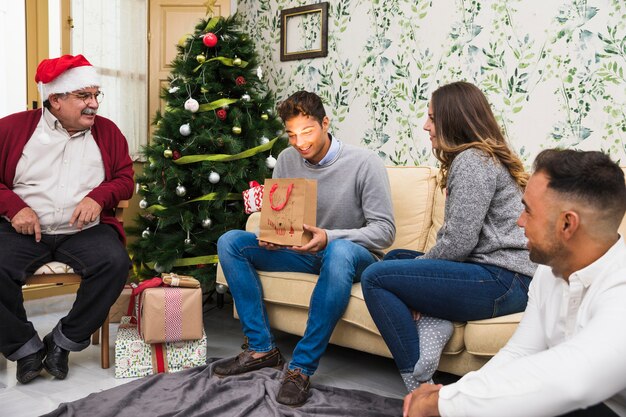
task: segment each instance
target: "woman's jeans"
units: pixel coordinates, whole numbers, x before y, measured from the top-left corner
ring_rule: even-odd
[[[389,253],[384,260],[368,267],[361,277],[362,287],[365,300],[370,313],[392,354],[401,373],[412,372],[419,358],[419,341],[417,329],[411,310],[417,311],[423,314],[452,321],[464,321],[485,319],[523,311],[527,303],[527,293],[531,278],[496,266],[435,259],[414,259],[423,253],[407,250],[397,250]]]
[[[283,248],[271,250],[260,247],[254,234],[239,230],[232,230],[221,236],[218,241],[218,254],[221,266],[234,299],[244,332],[248,339],[249,349],[258,352],[267,352],[275,347],[274,341],[263,300],[262,286],[256,270],[320,274],[312,294],[305,334],[295,348],[289,369],[300,368],[305,375],[312,375],[317,368],[336,324],[343,314],[348,303],[353,282],[358,282],[363,271],[377,259],[364,247],[347,240],[335,240],[330,242],[324,250],[316,253],[302,253]]]

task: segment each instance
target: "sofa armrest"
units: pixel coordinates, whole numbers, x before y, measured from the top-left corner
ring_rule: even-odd
[[[260,227],[260,217],[261,213],[259,212],[253,212],[248,218],[246,224],[245,230],[253,233],[257,236],[259,235]]]

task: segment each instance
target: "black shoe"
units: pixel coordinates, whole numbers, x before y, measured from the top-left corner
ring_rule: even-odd
[[[21,384],[25,384],[29,382],[38,376],[43,368],[43,360],[46,353],[46,349],[42,347],[42,349],[34,353],[23,358],[17,360],[17,367],[16,378]]]
[[[274,348],[261,358],[252,358],[253,351],[247,350],[244,351],[237,356],[218,364],[214,367],[213,372],[217,376],[222,377],[240,374],[268,367],[273,367],[277,368],[282,367],[284,360],[278,349]]]
[[[292,407],[298,407],[304,404],[308,400],[310,385],[309,378],[301,373],[300,369],[290,370],[288,369],[285,374],[281,387],[276,398],[277,402]]]
[[[44,337],[43,341],[46,349],[46,357],[43,363],[43,365],[47,372],[58,379],[65,379],[68,373],[68,360],[69,352],[55,344],[51,333]]]

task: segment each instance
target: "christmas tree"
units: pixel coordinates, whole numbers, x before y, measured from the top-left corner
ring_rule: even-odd
[[[258,66],[253,43],[248,36],[239,30],[238,16],[229,18],[214,17],[200,22],[193,33],[182,37],[177,47],[178,53],[172,64],[169,86],[160,93],[167,107],[155,117],[156,128],[150,143],[143,151],[148,162],[137,180],[142,198],[140,207],[146,210],[137,217],[136,226],[127,230],[138,239],[128,246],[135,266],[134,272],[140,279],[164,272],[174,272],[181,275],[192,275],[201,281],[206,290],[214,287],[217,258],[217,240],[225,231],[244,227],[246,218],[241,194],[253,179],[262,184],[264,179],[271,176],[271,171],[276,161],[274,157],[287,145],[282,137],[282,124],[276,115],[274,98],[262,81],[262,69]]]

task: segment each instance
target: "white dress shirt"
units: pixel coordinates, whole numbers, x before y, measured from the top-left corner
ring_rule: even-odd
[[[479,371],[469,373],[456,383],[440,389],[438,406],[442,416],[525,417],[554,416],[603,402],[620,416],[626,416],[626,285],[626,245],[622,236],[598,261],[570,275],[568,284],[563,278],[554,276],[550,267],[539,266],[530,287],[528,305],[518,328],[506,346]]]
[[[31,139],[27,142],[17,166],[12,190],[38,215],[42,234],[70,234],[78,232],[76,221],[73,226],[69,226],[69,221],[74,210],[81,200],[104,180],[105,176],[103,161],[100,151],[89,129],[70,136],[57,119],[46,109]],[[82,227],[84,229],[97,225],[100,218]]]

